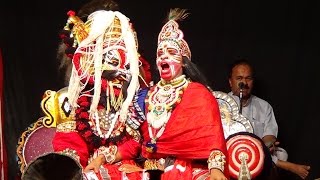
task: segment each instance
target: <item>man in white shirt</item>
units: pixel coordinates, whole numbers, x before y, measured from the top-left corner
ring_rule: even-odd
[[[267,147],[269,147],[274,164],[278,167],[289,171],[298,175],[303,179],[307,177],[309,172],[310,166],[297,164],[287,161],[288,155],[286,151],[282,148],[278,147],[279,143],[277,140],[278,131],[278,127],[273,110],[272,106],[266,101],[258,97],[251,94],[253,86],[254,78],[253,68],[246,59],[239,59],[231,66],[230,70],[229,79],[229,84],[232,91],[228,93],[236,100],[240,108],[240,111],[245,117],[249,119],[252,125],[254,130],[254,134],[261,138]]]

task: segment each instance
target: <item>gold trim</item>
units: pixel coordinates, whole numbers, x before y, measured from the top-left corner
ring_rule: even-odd
[[[76,122],[74,121],[67,121],[69,122],[65,122],[57,125],[56,133],[57,132],[77,132],[76,127]]]
[[[144,163],[144,170],[159,170],[164,171],[164,169],[165,159],[161,158],[159,159],[147,159]]]
[[[213,168],[215,168],[221,170],[223,173],[224,169],[224,166],[226,162],[225,158],[227,157],[220,151],[218,150],[213,150],[210,154],[207,162],[208,164],[208,168],[209,170]]]
[[[43,125],[43,117],[42,117],[38,119],[38,120],[27,127],[28,128],[24,131],[23,132],[20,137],[17,144],[16,155],[17,153],[18,158],[17,162],[21,173],[23,173],[27,165],[24,157],[23,154],[25,146],[25,144],[29,136],[37,129],[41,128]]]

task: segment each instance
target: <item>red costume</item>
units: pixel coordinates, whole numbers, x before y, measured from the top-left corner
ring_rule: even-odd
[[[151,180],[155,174],[151,170],[162,170],[161,180],[174,179],[206,179],[210,178],[225,179],[228,177],[227,154],[226,144],[223,131],[219,108],[217,101],[208,88],[201,81],[197,81],[197,76],[201,72],[190,72],[187,67],[196,69],[194,64],[191,63],[191,52],[186,41],[183,38],[183,33],[180,29],[176,20],[183,19],[188,15],[183,9],[172,9],[169,14],[169,20],[163,27],[158,37],[157,58],[156,63],[160,74],[161,80],[153,87],[149,91],[146,100],[146,116],[147,120],[141,127],[142,134],[143,138],[142,155],[147,159],[144,164],[144,170],[150,170]]]
[[[227,154],[221,121],[219,108],[216,100],[206,87],[201,84],[194,82],[190,82],[184,91],[181,100],[174,109],[166,125],[164,133],[158,138],[156,143],[157,149],[155,153],[149,153],[146,149],[146,143],[150,141],[148,130],[148,123],[146,122],[141,126],[144,140],[142,151],[143,156],[150,159],[156,159],[165,158],[169,156],[174,156],[176,159],[176,164],[184,164],[188,169],[183,173],[175,171],[168,171],[173,174],[162,175],[171,179],[178,179],[182,177],[188,179],[187,177],[192,177],[192,168],[197,168],[206,169],[200,173],[203,174],[208,173],[206,161],[212,150],[220,150],[223,154]],[[203,161],[197,161],[195,160],[205,160]],[[225,166],[225,171],[228,169]]]
[[[157,141],[157,150],[156,154],[145,152],[145,146],[143,146],[143,156],[150,158],[164,158],[170,155],[184,159],[207,159],[211,151],[216,149],[221,150],[226,154],[226,149],[224,136],[220,118],[220,113],[218,105],[213,95],[201,84],[194,82],[190,82],[184,91],[181,100],[174,109],[166,126],[164,133]],[[144,123],[142,127],[143,137],[145,142],[150,141],[148,130],[148,123]]]
[[[147,61],[137,52],[138,46],[137,38],[129,18],[117,11],[117,4],[111,0],[93,0],[81,8],[82,15],[77,16],[72,10],[68,12],[69,17],[61,35],[63,42],[59,48],[59,52],[65,65],[69,64],[72,69],[70,73],[66,73],[68,77],[68,87],[62,89],[56,93],[52,91],[47,92],[42,102],[42,108],[47,116],[44,119],[44,124],[49,127],[56,127],[56,132],[52,141],[54,151],[53,156],[46,157],[46,164],[62,167],[70,165],[55,157],[54,163],[49,158],[62,155],[76,165],[69,169],[64,168],[51,170],[51,174],[63,174],[67,180],[69,173],[75,179],[106,179],[119,180],[123,179],[138,180],[143,179],[142,168],[136,166],[135,159],[141,151],[141,138],[139,130],[141,124],[145,117],[137,100],[139,95],[138,91],[140,82],[140,87],[148,87],[151,80],[150,67]],[[30,168],[31,173],[27,173],[28,177],[33,177],[33,174],[45,174],[51,178],[50,174],[44,173],[42,169]],[[40,158],[35,166],[43,162]],[[87,17],[86,22],[82,20]]]
[[[126,169],[118,170],[123,165],[135,165],[134,160],[141,150],[139,127],[143,119],[141,109],[135,104],[134,99],[139,86],[139,56],[137,50],[137,43],[130,23],[127,17],[117,11],[110,11],[100,10],[94,12],[88,16],[88,20],[84,23],[70,10],[68,22],[73,26],[72,33],[75,38],[76,50],[72,58],[73,68],[68,88],[68,97],[67,101],[73,109],[69,116],[73,116],[70,121],[62,122],[57,125],[57,132],[53,140],[53,147],[56,152],[62,152],[70,155],[79,160],[82,167],[91,170],[98,169],[97,178],[102,179],[111,178],[112,180],[117,179],[141,179],[141,173],[137,171],[135,172],[126,173]],[[85,172],[85,176],[95,176],[95,174]]]

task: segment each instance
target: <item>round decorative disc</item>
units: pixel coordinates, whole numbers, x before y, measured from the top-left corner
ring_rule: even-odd
[[[230,136],[227,140],[227,146],[229,157],[229,168],[230,174],[232,177],[237,179],[240,171],[241,164],[246,164],[250,172],[251,178],[255,178],[258,174],[259,175],[263,168],[264,162],[264,158],[265,154],[264,153],[262,144],[260,140],[253,136],[250,136],[250,134],[236,134],[232,136]]]

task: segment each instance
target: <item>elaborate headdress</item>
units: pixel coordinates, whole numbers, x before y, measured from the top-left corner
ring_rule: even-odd
[[[88,36],[89,29],[86,25],[82,20],[86,19],[92,13],[96,11],[103,10],[119,11],[119,5],[113,0],[91,0],[81,7],[78,12],[76,17],[75,12],[71,11],[68,13],[69,17],[68,21],[66,25],[62,31],[61,30],[60,36],[63,41],[60,43],[57,56],[58,60],[60,60],[60,65],[59,69],[64,70],[65,78],[65,85],[69,84],[69,80],[71,75],[72,67],[72,63],[71,59],[73,58],[75,52],[78,45],[82,40]],[[143,55],[138,54],[139,58],[139,62],[140,76],[139,74],[140,85],[141,87],[149,86],[152,80],[150,70],[150,66],[148,61],[144,59]],[[137,34],[134,29],[132,24],[130,23],[132,29],[134,33],[135,41],[138,50],[138,41]]]
[[[177,22],[182,20],[186,18],[189,14],[188,13],[187,14],[185,9],[184,9],[174,8],[176,9],[171,9],[168,16],[168,21],[162,28],[161,32],[159,33],[158,40],[158,47],[162,42],[169,41],[175,44],[180,51],[180,53],[184,56],[186,56],[190,61],[191,57],[191,52],[189,48],[188,43],[183,39],[184,35],[182,31],[179,29],[179,25]]]
[[[81,92],[85,89],[87,84],[92,84],[94,87],[92,101],[90,108],[90,115],[92,115],[96,112],[102,89],[106,88],[106,80],[102,79],[102,75],[106,61],[108,61],[106,54],[109,50],[116,49],[120,49],[125,53],[121,55],[127,60],[122,65],[122,67],[130,67],[128,70],[124,69],[122,70],[130,77],[127,77],[130,81],[127,91],[127,95],[122,105],[120,115],[125,118],[128,108],[139,85],[138,80],[139,69],[138,64],[138,54],[134,34],[130,26],[129,19],[121,13],[117,11],[111,11],[99,10],[89,15],[88,20],[84,23],[78,18],[76,17],[74,12],[69,12],[69,24],[73,24],[72,32],[74,36],[76,50],[73,59],[73,67],[71,77],[69,82],[68,95],[70,103],[73,107],[77,107],[77,100]]]

